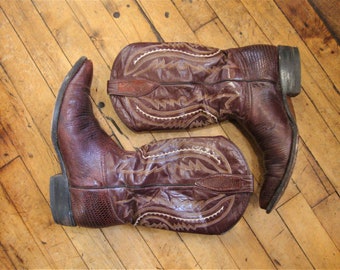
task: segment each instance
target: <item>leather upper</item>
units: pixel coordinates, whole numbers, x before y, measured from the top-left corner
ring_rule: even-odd
[[[237,222],[246,208],[253,189],[253,178],[242,155],[233,143],[222,137],[213,137],[179,138],[146,144],[135,151],[127,151],[119,147],[101,128],[94,116],[89,95],[93,71],[92,62],[87,60],[68,82],[63,98],[58,119],[58,144],[69,183],[73,216],[78,226],[100,227],[126,223],[180,231],[216,234],[225,232]]]
[[[289,159],[293,150],[292,143],[293,139],[292,124],[287,114],[285,104],[289,98],[283,95],[280,85],[279,76],[278,52],[277,47],[269,45],[259,45],[223,50],[187,43],[137,43],[129,45],[123,49],[117,57],[113,65],[110,79],[108,83],[108,94],[117,113],[124,123],[133,130],[139,131],[165,129],[186,128],[202,126],[228,119],[236,120],[242,127],[252,135],[262,151],[264,158],[265,174],[260,196],[260,206],[265,209],[285,176]]]

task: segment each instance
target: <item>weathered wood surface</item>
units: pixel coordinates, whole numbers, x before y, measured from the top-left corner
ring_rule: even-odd
[[[340,68],[339,45],[307,0],[226,0],[112,0],[92,1],[0,0],[0,209],[0,269],[33,268],[62,268],[123,269],[137,268],[218,269],[222,268],[279,269],[340,269],[339,197],[340,175],[340,94]],[[94,62],[94,78],[91,92],[95,113],[104,129],[125,148],[130,150],[154,140],[183,136],[222,135],[234,141],[244,153],[256,179],[254,194],[244,216],[237,225],[222,236],[209,236],[171,232],[127,225],[100,229],[65,227],[54,224],[49,207],[49,177],[61,171],[50,138],[50,125],[55,98],[62,80],[75,61],[83,54]],[[106,93],[106,85],[112,63],[121,49],[128,44],[141,41],[188,41],[221,48],[237,47],[259,43],[299,46],[302,63],[302,93],[293,100],[300,133],[300,146],[295,169],[286,192],[273,212],[268,215],[258,207],[258,196],[261,183],[261,158],[248,140],[232,123],[227,122],[199,129],[167,132],[135,133],[127,128],[116,115]]]

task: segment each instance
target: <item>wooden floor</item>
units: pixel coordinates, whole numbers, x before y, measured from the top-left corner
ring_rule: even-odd
[[[279,269],[340,269],[340,207],[339,200],[340,178],[340,93],[340,67],[339,46],[307,0],[203,0],[114,0],[92,1],[0,0],[0,244],[0,269],[90,268],[95,269],[135,268],[212,269],[220,268]],[[241,148],[256,178],[255,192],[244,216],[233,229],[221,236],[208,236],[171,232],[127,225],[98,229],[64,227],[54,224],[49,207],[49,177],[61,171],[50,138],[51,117],[57,92],[64,77],[75,61],[83,54],[94,61],[94,79],[91,91],[97,116],[107,132],[116,135],[123,146],[130,150],[154,140],[181,136],[214,135],[220,134],[230,138]],[[301,138],[296,166],[288,188],[274,211],[269,215],[259,208],[258,197],[261,180],[261,158],[245,136],[232,124],[227,122],[200,129],[186,131],[143,133],[138,134],[129,130],[116,116],[106,92],[106,85],[114,58],[126,44],[138,41],[187,41],[223,49],[259,43],[299,46],[302,63],[302,93],[293,100]]]

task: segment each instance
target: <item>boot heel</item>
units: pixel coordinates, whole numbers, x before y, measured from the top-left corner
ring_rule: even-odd
[[[50,205],[53,217],[55,222],[62,225],[71,226],[76,226],[73,218],[71,206],[70,195],[67,177],[61,174],[57,174],[50,178]]]
[[[278,46],[279,62],[279,69],[281,85],[283,94],[287,95],[291,97],[297,96],[301,90],[301,76],[300,57],[298,48],[294,47],[284,46]]]

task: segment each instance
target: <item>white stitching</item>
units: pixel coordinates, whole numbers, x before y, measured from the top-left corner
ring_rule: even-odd
[[[168,218],[170,218],[186,222],[200,222],[214,217],[220,213],[224,210],[224,206],[222,206],[219,210],[212,214],[206,217],[196,218],[191,218],[193,219],[187,218],[182,218],[158,212],[148,212],[138,217],[134,224],[134,226],[138,225],[139,221],[144,217],[148,215],[152,215],[161,216]]]
[[[205,148],[198,146],[194,146],[191,148],[187,148],[179,149],[171,151],[165,152],[158,154],[151,155],[147,155],[145,156],[142,152],[142,157],[145,159],[156,158],[161,157],[172,154],[183,152],[198,152],[198,153],[207,155],[213,158],[220,164],[221,162],[217,155],[214,152],[207,148]]]
[[[170,117],[160,117],[149,114],[145,112],[140,108],[137,106],[136,105],[136,109],[143,114],[148,117],[153,119],[162,120],[173,120],[182,118],[187,117],[187,116],[196,114],[201,112],[206,114],[215,120],[216,124],[218,122],[218,118],[214,115],[208,111],[201,109],[196,110],[188,113],[185,113],[181,115]]]
[[[218,54],[222,50],[217,50],[216,52],[209,54],[197,54],[191,53],[184,51],[176,49],[172,49],[166,48],[164,49],[156,49],[149,51],[146,52],[138,57],[133,63],[135,64],[142,58],[153,53],[164,52],[176,52],[181,53],[192,56],[196,57],[200,57],[205,58],[212,57]]]

